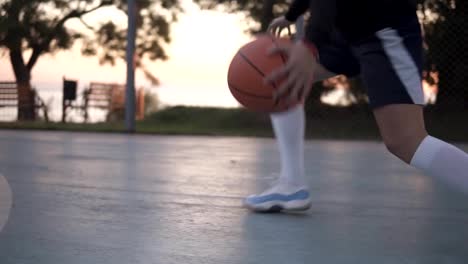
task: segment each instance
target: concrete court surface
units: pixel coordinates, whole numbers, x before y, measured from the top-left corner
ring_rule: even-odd
[[[13,202],[8,221],[0,234],[0,264],[70,264],[197,263],[234,263],[287,264],[306,263],[329,264],[395,264],[468,264],[468,198],[393,158],[380,142],[328,141],[306,141],[306,170],[314,204],[307,213],[273,214],[254,214],[241,207],[241,200],[245,195],[262,190],[276,177],[279,170],[277,149],[274,139],[222,137],[164,136],[52,132],[0,131],[0,172],[11,188]]]

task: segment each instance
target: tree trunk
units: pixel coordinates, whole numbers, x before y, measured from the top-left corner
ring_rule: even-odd
[[[30,80],[30,70],[26,65],[23,58],[21,50],[17,49],[10,49],[10,59],[15,76],[18,89],[18,120],[24,121],[27,120],[34,120],[35,118],[34,97],[35,99],[34,93],[32,90]]]

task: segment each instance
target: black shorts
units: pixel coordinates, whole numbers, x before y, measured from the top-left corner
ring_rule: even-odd
[[[329,42],[325,43],[317,43],[321,64],[328,70],[337,74],[343,74],[349,77],[360,75],[367,87],[370,104],[372,109],[391,104],[424,104],[424,97],[421,79],[423,59],[422,50],[422,39],[420,27],[418,20],[414,20],[401,26],[382,29],[364,41],[350,46],[339,33],[334,33]]]

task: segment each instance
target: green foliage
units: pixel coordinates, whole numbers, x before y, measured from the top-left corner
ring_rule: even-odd
[[[224,129],[236,129],[237,127],[241,127],[255,129],[263,128],[269,126],[269,122],[268,115],[264,114],[260,114],[248,111],[242,108],[221,108],[199,107],[191,107],[177,106],[158,111],[144,119],[147,122],[161,123],[168,124],[178,124],[183,123],[188,125],[193,124],[191,125],[203,126],[217,130]]]
[[[147,58],[151,60],[167,59],[167,55],[163,48],[163,45],[170,42],[170,26],[172,22],[176,21],[178,13],[183,11],[179,1],[175,0],[165,0],[159,1],[139,0],[138,3],[137,25],[138,29],[136,43],[136,59],[137,66],[142,66],[141,62],[143,58]],[[126,36],[126,28],[120,27],[111,20],[97,27],[90,27],[94,33],[84,38],[83,54],[92,55],[100,55],[100,63],[107,63],[114,64],[116,59],[125,58]],[[116,6],[121,10],[126,11],[125,1],[120,1]]]

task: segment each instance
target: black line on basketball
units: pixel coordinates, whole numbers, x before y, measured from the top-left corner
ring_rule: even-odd
[[[261,77],[265,77],[265,74],[254,64],[249,60],[247,56],[246,56],[240,51],[239,50],[239,55],[251,66],[261,75],[263,76]]]
[[[267,96],[255,94],[244,90],[240,89],[234,85],[228,82],[229,87],[230,87],[240,93],[246,95],[253,97],[259,98],[261,99],[268,100],[272,99],[272,96]]]
[[[278,42],[277,44],[276,40],[272,35],[268,34],[268,36],[272,42],[277,48],[278,46]],[[283,53],[281,52],[280,51],[280,56],[282,60],[283,63],[286,63],[286,59]]]

